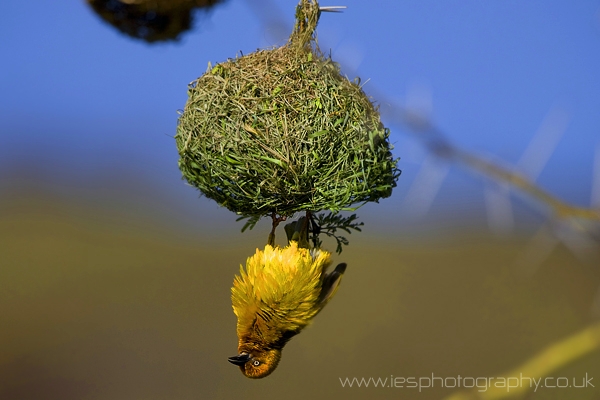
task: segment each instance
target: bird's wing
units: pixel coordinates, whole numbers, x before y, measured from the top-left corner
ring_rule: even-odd
[[[318,300],[322,307],[333,297],[341,281],[342,276],[346,269],[347,265],[346,263],[342,263],[337,265],[335,269],[331,272],[326,274],[324,278],[322,288]]]

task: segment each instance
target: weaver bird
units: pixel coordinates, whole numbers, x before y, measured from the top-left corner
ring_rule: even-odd
[[[258,249],[255,254],[247,259],[246,268],[240,267],[240,275],[235,277],[232,289],[232,304],[234,313],[237,317],[238,355],[229,358],[230,362],[239,366],[244,375],[250,378],[262,378],[273,372],[280,361],[282,349],[288,341],[310,323],[334,295],[346,268],[346,264],[340,264],[328,274],[327,269],[331,263],[329,252],[318,249],[310,250],[299,246],[297,241],[290,241],[288,246],[284,248],[274,247],[268,244],[263,251]]]

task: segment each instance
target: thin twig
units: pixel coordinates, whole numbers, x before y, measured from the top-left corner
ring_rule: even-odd
[[[392,106],[393,112],[386,115],[408,127],[423,142],[430,152],[438,157],[453,160],[467,166],[481,174],[509,184],[521,190],[535,199],[550,207],[557,218],[576,218],[600,222],[600,210],[572,205],[548,192],[517,172],[506,168],[454,146],[446,139],[439,129],[432,125],[429,120],[424,119],[398,106]]]
[[[490,378],[489,383],[484,392],[478,386],[474,390],[457,392],[446,398],[446,400],[493,400],[514,397],[521,397],[527,392],[538,387],[533,382],[544,384],[542,378],[575,360],[600,349],[600,323],[597,322],[574,334],[547,347],[512,370],[507,372],[500,377]],[[506,385],[512,382],[509,390]],[[505,385],[496,385],[504,381]]]

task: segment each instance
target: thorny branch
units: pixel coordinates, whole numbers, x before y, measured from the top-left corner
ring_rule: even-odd
[[[600,222],[600,210],[572,205],[554,196],[514,170],[510,170],[485,159],[454,146],[444,137],[440,131],[427,120],[416,114],[399,106],[392,106],[392,111],[385,112],[387,118],[408,127],[423,143],[430,152],[437,157],[461,163],[481,174],[511,185],[521,190],[537,200],[550,207],[557,218],[577,218]],[[376,96],[380,99],[384,96]]]

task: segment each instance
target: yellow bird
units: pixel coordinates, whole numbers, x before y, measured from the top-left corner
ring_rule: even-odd
[[[285,248],[274,247],[267,244],[264,251],[257,249],[256,253],[247,259],[245,271],[240,265],[240,275],[235,277],[232,289],[232,304],[234,313],[237,317],[238,355],[229,358],[230,362],[239,366],[244,375],[250,378],[262,378],[273,372],[280,361],[282,349],[289,340],[303,329],[323,308],[336,292],[346,267],[344,263],[340,264],[328,274],[327,269],[331,264],[330,253],[324,250],[299,247],[297,241],[291,241]]]

